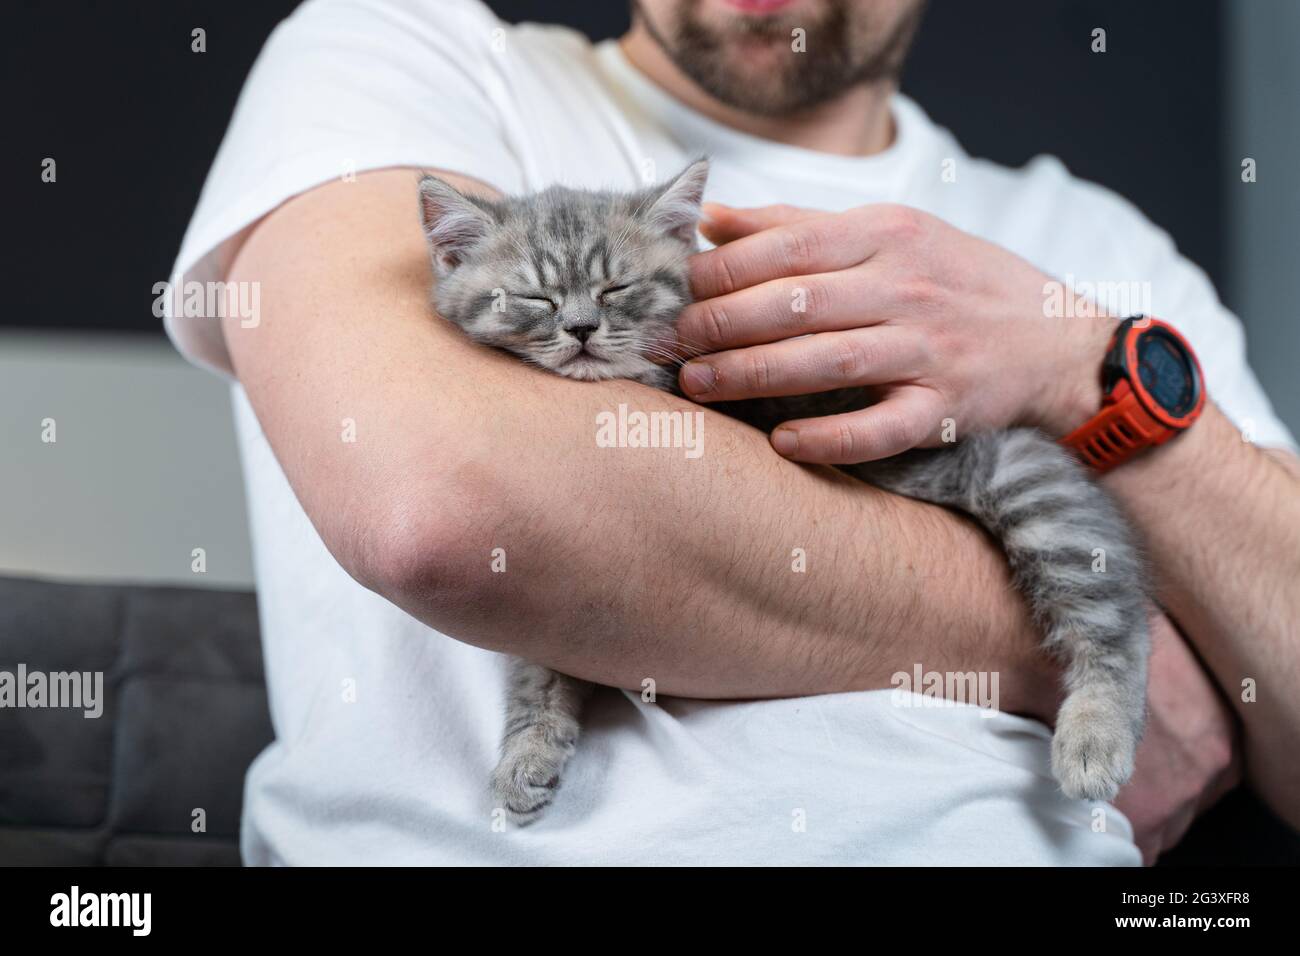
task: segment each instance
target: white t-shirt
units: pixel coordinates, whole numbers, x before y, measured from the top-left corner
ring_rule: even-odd
[[[937,864],[1138,864],[1129,824],[1118,812],[1064,799],[1048,773],[1049,732],[1037,722],[973,707],[927,708],[890,690],[775,701],[712,703],[600,691],[587,709],[584,734],[555,803],[540,822],[523,829],[496,827],[487,784],[503,725],[504,659],[429,629],[350,579],[324,547],[287,483],[238,385],[233,394],[248,491],[275,741],[251,767],[246,786],[243,849],[248,863]],[[833,210],[884,200],[909,204],[994,241],[1074,285],[1148,283],[1150,312],[1172,319],[1200,352],[1211,396],[1261,443],[1295,447],[1246,365],[1240,325],[1219,303],[1206,277],[1130,204],[1101,188],[1075,180],[1050,157],[1013,171],[969,157],[908,98],[894,101],[897,140],[885,153],[865,158],[833,156],[766,141],[718,125],[673,100],[636,70],[613,43],[595,44],[564,28],[504,25],[477,2],[442,0],[311,0],[276,29],[251,73],[178,257],[176,272],[188,281],[220,280],[245,229],[291,196],[355,171],[398,165],[464,172],[509,193],[555,184],[632,188],[669,175],[703,152],[714,161],[706,198],[742,206],[782,202]],[[167,331],[192,361],[230,372],[216,321],[168,317]]]

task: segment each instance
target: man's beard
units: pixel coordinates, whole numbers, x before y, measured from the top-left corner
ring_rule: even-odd
[[[797,114],[835,98],[853,86],[883,81],[896,82],[926,4],[920,0],[882,33],[880,28],[853,0],[827,0],[819,16],[804,14],[738,18],[722,28],[700,17],[696,0],[679,0],[667,23],[654,24],[634,0],[634,8],[649,32],[673,62],[703,90],[725,104],[755,115],[778,117]],[[731,41],[744,38],[762,42],[765,51],[776,51],[772,68],[760,75],[736,67]],[[803,53],[794,51],[794,29],[803,29]]]

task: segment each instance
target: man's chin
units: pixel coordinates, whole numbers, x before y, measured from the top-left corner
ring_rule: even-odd
[[[739,74],[747,72],[761,77],[763,70],[787,68],[793,55],[788,38],[781,36],[771,37],[746,34],[739,34],[729,39],[724,50],[719,55],[726,63],[728,68]]]
[[[753,40],[746,39],[736,41],[719,57],[718,74],[727,77],[726,86],[736,93],[761,102],[781,99],[784,88],[794,77],[788,44],[781,41]]]

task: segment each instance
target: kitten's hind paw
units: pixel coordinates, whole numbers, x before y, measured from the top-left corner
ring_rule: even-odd
[[[1114,700],[1084,692],[1071,695],[1061,707],[1052,744],[1052,770],[1064,793],[1071,798],[1098,801],[1111,801],[1132,775],[1138,740],[1138,731],[1134,720]]]
[[[525,825],[537,819],[552,801],[558,788],[563,767],[575,748],[575,741],[558,739],[535,724],[513,735],[505,741],[501,758],[492,775],[491,784],[496,807],[504,808],[510,820],[517,825]]]

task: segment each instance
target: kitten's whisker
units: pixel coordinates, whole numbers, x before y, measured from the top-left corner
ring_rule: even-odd
[[[634,351],[643,358],[660,360],[660,364],[681,367],[686,361],[679,356],[667,350],[647,345],[643,345]]]
[[[674,337],[673,341],[679,344],[701,349],[705,351],[716,351],[716,348],[706,343],[694,341],[690,338],[683,336],[678,330],[674,329],[673,333]]]

